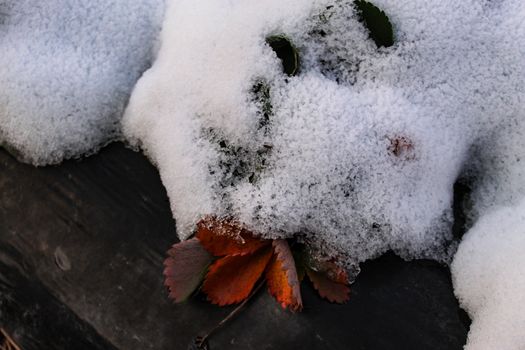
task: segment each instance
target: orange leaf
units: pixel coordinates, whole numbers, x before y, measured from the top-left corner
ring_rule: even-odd
[[[300,291],[300,285],[294,259],[286,240],[273,240],[273,246],[275,254],[266,272],[266,277],[270,294],[275,297],[277,301],[281,304],[283,308],[289,308],[293,311],[300,311],[302,308],[302,301]]]
[[[309,269],[307,269],[306,272],[314,287],[318,292],[321,297],[326,299],[331,302],[339,303],[343,303],[349,300],[350,289],[347,284],[335,281],[329,278],[327,274],[319,272]]]
[[[232,220],[220,219],[213,217],[206,217],[197,224],[197,232],[196,236],[208,252],[215,256],[240,255],[245,255],[253,253],[264,246],[269,245],[270,241],[261,239],[255,238],[251,232],[245,229],[238,223]]]
[[[227,256],[219,259],[211,266],[204,282],[202,290],[207,294],[209,300],[213,303],[222,306],[237,303],[248,297],[255,284],[262,274],[266,267],[272,255],[272,250],[268,247],[255,252],[253,255],[243,255]]]
[[[164,262],[165,267],[164,272],[165,278],[165,284],[169,289],[170,293],[169,296],[177,302],[184,301],[199,285],[204,275],[206,269],[211,262],[213,258],[203,247],[197,239],[194,238],[189,240],[175,244],[168,252],[169,257]]]

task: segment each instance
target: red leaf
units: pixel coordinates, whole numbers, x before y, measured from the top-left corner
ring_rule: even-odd
[[[281,304],[283,308],[288,308],[293,311],[300,311],[302,308],[302,301],[300,291],[300,285],[294,259],[287,242],[282,240],[273,240],[274,256],[266,272],[266,277],[270,294]]]
[[[199,222],[196,236],[204,247],[214,256],[241,255],[245,255],[253,253],[263,247],[270,244],[270,241],[262,239],[255,238],[251,232],[245,229],[238,223],[232,220],[220,219],[213,217],[206,217]]]
[[[323,271],[315,271],[309,268],[305,269],[309,278],[321,297],[326,299],[331,302],[339,303],[343,303],[349,300],[349,295],[350,291],[348,277],[347,273],[344,270],[332,263],[333,265],[330,269]]]
[[[256,282],[260,278],[268,263],[272,255],[272,250],[268,247],[260,250],[250,255],[241,255],[227,256],[219,259],[211,266],[204,282],[202,290],[207,294],[209,300],[213,303],[222,306],[237,303],[248,297]]]
[[[196,238],[195,238],[175,244],[168,252],[169,257],[164,262],[165,267],[164,272],[165,278],[165,284],[170,290],[169,296],[177,302],[184,301],[199,285],[204,275],[206,269],[212,260],[212,256],[207,252]]]

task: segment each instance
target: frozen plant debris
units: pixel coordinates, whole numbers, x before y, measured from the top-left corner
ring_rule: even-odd
[[[85,1],[63,0],[7,0],[0,3],[0,144],[6,147],[20,159],[38,165],[60,162],[64,158],[75,157],[94,150],[119,136],[121,117],[133,86],[142,73],[152,63],[157,34],[160,28],[164,6],[164,0],[147,1],[103,0]]]

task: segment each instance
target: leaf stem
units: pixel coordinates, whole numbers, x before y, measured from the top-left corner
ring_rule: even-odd
[[[3,338],[4,342],[0,345],[0,350],[21,350],[20,348],[15,342],[3,328],[0,328],[0,334]]]
[[[219,329],[225,324],[235,317],[244,307],[251,298],[261,289],[264,284],[265,280],[261,279],[253,290],[248,297],[233,310],[223,319],[215,326],[211,329],[203,336],[198,336],[195,340],[196,345],[201,349],[207,349],[207,340]]]

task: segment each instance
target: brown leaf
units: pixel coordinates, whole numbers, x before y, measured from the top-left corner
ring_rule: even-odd
[[[208,252],[215,256],[240,255],[246,255],[251,254],[263,247],[270,244],[270,241],[254,237],[250,231],[244,228],[238,223],[232,220],[220,219],[210,216],[203,219],[198,223],[196,236]]]
[[[213,303],[222,306],[237,303],[248,297],[255,284],[264,271],[272,255],[272,249],[268,246],[257,251],[253,254],[247,255],[239,255],[227,256],[219,259],[211,266],[207,275],[206,275],[202,290],[207,294],[209,300]]]
[[[347,271],[336,264],[334,260],[323,261],[317,260],[311,260],[311,264],[310,268],[315,271],[319,272],[326,275],[330,279],[335,282],[349,285],[349,279]]]
[[[277,301],[281,304],[283,308],[288,308],[293,311],[300,311],[302,308],[302,301],[300,291],[300,285],[294,259],[286,240],[279,239],[273,241],[274,255],[266,272],[266,277],[270,294],[275,297]]]
[[[343,303],[349,300],[350,289],[348,285],[348,276],[345,271],[338,267],[337,270],[331,270],[322,272],[320,271],[315,271],[309,268],[305,270],[314,287],[318,292],[321,297],[326,299],[331,302],[339,303]]]
[[[165,284],[169,289],[170,293],[169,296],[177,302],[181,302],[188,298],[191,294],[199,285],[207,268],[212,261],[213,257],[208,253],[196,238],[195,238],[175,244],[168,252],[169,257],[164,262],[165,267],[164,271],[165,279]]]

